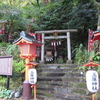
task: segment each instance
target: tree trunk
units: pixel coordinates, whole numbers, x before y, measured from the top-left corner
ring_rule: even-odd
[[[100,9],[98,12],[98,21],[97,30],[100,29]]]
[[[2,42],[6,42],[7,44],[8,40],[8,34],[5,33],[2,37]]]

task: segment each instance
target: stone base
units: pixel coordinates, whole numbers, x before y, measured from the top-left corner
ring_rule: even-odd
[[[39,62],[40,64],[44,64],[46,62],[40,61]]]
[[[32,97],[32,90],[31,85],[28,81],[24,81],[23,84],[23,100],[30,100]]]
[[[66,64],[67,63],[68,64],[72,64],[72,60],[67,60]]]

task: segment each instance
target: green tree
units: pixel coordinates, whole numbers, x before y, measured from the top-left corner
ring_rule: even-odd
[[[90,0],[94,5],[98,12],[98,20],[97,29],[100,29],[100,2],[97,0]]]
[[[26,20],[23,16],[23,14],[22,10],[16,8],[6,5],[1,5],[0,8],[0,23],[2,26],[2,22],[4,24],[5,34],[2,35],[2,41],[4,42],[8,42],[8,37],[12,27],[13,32],[16,31],[18,31],[19,28],[23,30],[25,30],[25,29],[27,22],[27,18]]]

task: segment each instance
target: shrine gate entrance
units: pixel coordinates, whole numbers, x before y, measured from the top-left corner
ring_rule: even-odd
[[[77,32],[77,29],[69,29],[67,30],[55,30],[41,31],[35,31],[36,34],[42,34],[42,41],[40,41],[44,44],[41,46],[41,63],[44,63],[44,56],[45,48],[44,50],[45,44],[44,46],[45,40],[46,39],[61,39],[66,38],[67,40],[67,47],[66,45],[67,49],[67,52],[66,50],[67,54],[66,56],[68,56],[68,58],[67,63],[71,63],[72,62],[71,55],[71,48],[70,37],[70,33],[73,32]],[[53,33],[58,33],[58,36],[45,36],[45,34],[52,34]],[[60,35],[59,37],[59,33],[66,33],[66,35]]]

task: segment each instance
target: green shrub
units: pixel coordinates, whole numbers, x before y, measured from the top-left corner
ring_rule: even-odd
[[[99,56],[97,52],[95,55],[94,53],[93,60],[93,61],[99,64],[100,64],[100,54]],[[95,68],[100,75],[100,66],[94,66],[94,70]]]
[[[12,73],[13,73],[11,77],[10,78],[10,82],[14,82],[11,84],[15,84],[13,83],[18,80],[20,78],[24,78],[22,76],[22,72],[26,71],[25,70],[25,65],[24,67],[25,61],[24,63],[25,59],[21,59],[20,56],[20,52],[19,47],[20,46],[9,43],[0,43],[0,55],[3,56],[8,55],[12,55],[13,57],[13,64],[12,68],[13,66],[12,70],[13,68]],[[5,86],[6,82],[6,77],[4,76],[0,76],[0,84],[1,88],[3,86]],[[3,54],[2,52],[3,50]]]
[[[13,62],[13,76],[12,77],[14,80],[20,78],[20,77],[23,78],[22,75],[22,73],[26,72],[25,71],[25,66],[24,65],[25,63],[23,59],[19,61],[15,60]]]
[[[12,94],[11,90],[8,90],[4,88],[0,91],[0,98],[11,98],[12,96]]]
[[[85,49],[81,43],[78,48],[77,46],[73,51],[75,54],[74,62],[78,67],[79,69],[83,69],[82,66],[84,64],[89,61],[89,54],[88,50]]]

